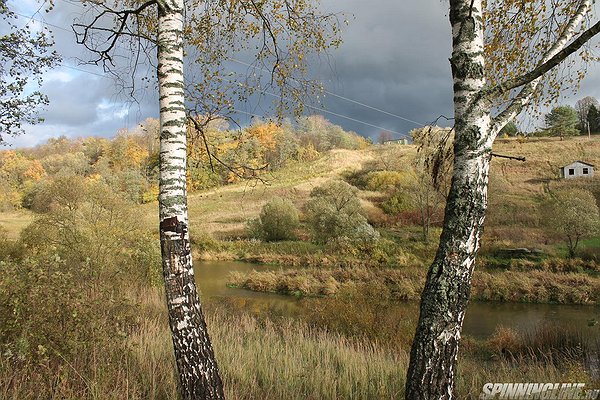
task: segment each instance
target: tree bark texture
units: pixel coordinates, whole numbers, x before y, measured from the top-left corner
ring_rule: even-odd
[[[188,228],[186,181],[186,116],[184,104],[183,55],[183,18],[184,0],[159,0],[158,45],[158,70],[160,105],[160,187],[159,200],[160,234],[163,270],[168,311],[177,367],[180,380],[180,392],[183,399],[224,399],[222,383],[213,351],[195,284]]]
[[[421,300],[420,315],[412,347],[406,386],[406,400],[437,399],[453,399],[458,349],[465,312],[469,297],[475,256],[479,247],[487,203],[488,174],[493,140],[488,133],[490,126],[490,114],[484,103],[471,101],[484,86],[484,37],[481,0],[450,0],[450,19],[452,27],[453,47],[451,62],[454,85],[455,122],[454,165],[453,176],[446,207],[443,229],[438,250],[429,271]]]

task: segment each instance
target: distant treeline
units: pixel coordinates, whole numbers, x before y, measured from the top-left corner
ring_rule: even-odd
[[[81,176],[92,181],[103,182],[132,201],[142,203],[156,200],[158,192],[159,150],[159,122],[155,119],[147,119],[134,130],[120,130],[113,139],[93,137],[70,139],[64,136],[49,139],[47,143],[31,148],[0,151],[0,210],[5,210],[34,207],[33,200],[38,192],[58,177]],[[246,178],[258,178],[289,163],[310,161],[319,157],[322,153],[335,148],[358,149],[368,146],[369,142],[355,133],[346,131],[318,115],[301,118],[296,125],[289,122],[278,123],[255,120],[250,126],[233,130],[225,120],[212,121],[200,132],[190,123],[188,147],[188,190],[193,191],[227,184]]]

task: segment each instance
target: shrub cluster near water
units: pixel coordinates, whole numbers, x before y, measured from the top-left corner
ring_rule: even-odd
[[[39,215],[23,232],[20,241],[14,242],[4,237],[0,241],[5,243],[0,256],[0,346],[2,367],[16,374],[20,371],[41,379],[57,379],[56,371],[74,369],[77,374],[86,375],[93,373],[89,368],[95,363],[111,363],[119,352],[127,350],[127,338],[138,328],[140,321],[136,314],[136,302],[130,293],[157,282],[160,260],[156,240],[135,225],[137,217],[128,201],[117,195],[105,184],[76,176],[60,177],[37,194],[33,200],[38,205]],[[51,390],[58,390],[65,382],[58,380],[49,385]],[[77,391],[64,395],[77,397]]]
[[[425,279],[426,270],[422,268],[381,268],[365,266],[321,268],[286,269],[275,271],[254,271],[248,274],[238,273],[231,273],[229,277],[230,285],[251,290],[301,296],[335,296],[348,287],[367,287],[378,288],[374,292],[374,296],[399,301],[419,299]],[[568,273],[538,270],[494,272],[476,269],[473,278],[471,296],[472,300],[510,302],[572,304],[600,304],[600,279],[594,271],[592,274]]]
[[[281,127],[263,123],[252,127],[254,138],[236,145],[218,143],[220,155],[232,154],[255,168],[268,158],[276,168],[279,154],[296,154],[280,176],[282,180],[264,191],[271,202],[260,212],[265,200],[236,186],[191,197],[191,215],[202,215],[194,229],[194,250],[208,256],[283,264],[302,268],[297,270],[232,276],[232,284],[258,290],[317,297],[309,314],[294,319],[252,314],[255,310],[209,303],[207,317],[229,399],[273,399],[402,398],[408,350],[416,317],[408,312],[392,319],[391,308],[405,306],[392,300],[418,299],[439,230],[440,210],[434,203],[440,194],[418,185],[423,178],[406,160],[413,154],[399,146],[364,152],[336,152],[330,159],[301,164],[335,145],[352,146],[352,138],[315,119],[303,128],[297,154],[271,140],[268,133]],[[16,241],[14,227],[0,238],[0,398],[131,399],[176,399],[177,388],[171,342],[160,283],[158,242],[147,226],[140,226],[140,192],[150,200],[156,194],[132,183],[137,179],[119,160],[141,160],[129,150],[119,153],[135,143],[119,138],[113,150],[95,149],[95,140],[62,141],[30,151],[2,153],[2,185],[10,184],[2,200],[33,209],[35,220]],[[537,183],[521,183],[531,178],[531,165],[519,169],[508,164],[508,174],[492,176],[490,224],[473,282],[473,298],[480,300],[593,304],[599,302],[597,239],[591,238],[576,250],[576,258],[567,258],[561,237],[546,226],[540,209],[549,196]],[[586,371],[589,356],[597,353],[596,343],[582,340],[580,334],[547,327],[527,333],[500,328],[489,340],[462,340],[456,398],[477,398],[485,381],[594,381]],[[223,170],[215,175],[199,163],[191,178],[194,190],[238,179]],[[366,161],[358,170],[342,174],[348,184],[329,178],[340,176],[318,170],[351,155]],[[597,179],[585,183],[550,182],[551,193],[579,188],[598,196]],[[523,259],[509,259],[500,250],[539,243],[543,250]],[[244,239],[243,224],[251,216],[259,216],[256,239]],[[66,155],[82,143],[86,143],[85,160]],[[319,225],[325,220],[340,233],[341,241]],[[217,218],[224,228],[213,237],[207,233]],[[244,201],[255,207],[247,214],[237,212]],[[32,160],[40,155],[44,171]],[[207,160],[201,150],[195,160]],[[221,210],[211,215],[211,207]]]

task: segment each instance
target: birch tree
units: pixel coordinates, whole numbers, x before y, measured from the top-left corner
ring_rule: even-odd
[[[455,120],[454,163],[443,228],[437,253],[428,273],[421,300],[419,319],[411,351],[406,387],[406,398],[411,400],[428,399],[453,399],[458,350],[466,307],[468,303],[475,258],[480,245],[487,205],[490,161],[494,139],[505,124],[511,121],[528,105],[557,98],[562,82],[568,83],[558,73],[560,67],[572,65],[573,55],[578,52],[585,58],[584,45],[600,31],[600,22],[591,25],[593,0],[563,1],[552,0],[528,1],[512,0],[488,1],[486,11],[482,0],[451,0],[449,17],[452,28],[452,54],[450,61],[454,85],[454,116]],[[573,84],[584,75],[574,70]]]
[[[152,62],[152,49],[156,49],[160,113],[159,225],[166,298],[182,399],[224,399],[223,387],[195,284],[190,245],[186,185],[188,120],[198,129],[198,121],[211,122],[216,116],[232,110],[235,99],[245,98],[261,86],[260,78],[238,82],[222,66],[233,53],[255,49],[254,58],[258,71],[264,70],[263,66],[271,62],[270,84],[281,89],[282,99],[301,95],[303,81],[293,75],[306,70],[306,53],[313,51],[320,52],[339,43],[336,15],[320,13],[317,2],[289,0],[257,1],[201,0],[126,0],[104,1],[90,0],[84,2],[89,8],[87,21],[74,23],[73,27],[78,41],[96,56],[91,62],[103,65],[106,71],[115,72],[119,56],[119,46],[127,45],[134,52],[127,57],[133,79],[143,54]],[[185,65],[193,65],[198,80],[184,82],[184,49],[192,56]],[[132,84],[130,93],[136,93]]]

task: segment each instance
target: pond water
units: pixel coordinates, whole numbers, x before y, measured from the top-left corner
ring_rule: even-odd
[[[589,326],[588,321],[600,320],[600,307],[591,306],[538,304],[471,302],[468,307],[462,334],[478,338],[487,338],[500,325],[522,331],[532,329],[545,324],[559,325],[580,330],[591,335],[597,335],[600,330],[600,324]],[[198,284],[203,302],[226,301],[234,306],[246,309],[257,314],[275,316],[299,317],[318,302],[327,306],[327,299],[298,298],[268,293],[253,292],[248,290],[226,287],[228,274],[232,271],[247,272],[254,270],[275,270],[281,267],[259,265],[239,262],[222,262],[196,262],[195,269]],[[399,315],[405,315],[409,312],[416,316],[418,312],[418,304],[414,302],[398,302],[393,304],[390,310],[397,310]]]

